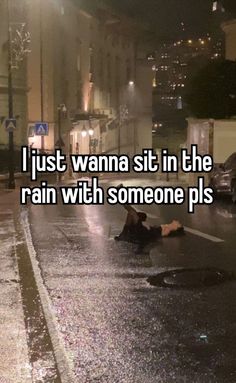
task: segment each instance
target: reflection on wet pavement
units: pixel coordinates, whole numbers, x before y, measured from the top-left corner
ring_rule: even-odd
[[[149,286],[147,278],[160,272],[175,268],[190,267],[217,267],[231,271],[235,266],[233,246],[227,239],[229,235],[225,229],[221,230],[221,234],[226,241],[223,245],[189,234],[182,238],[163,239],[150,248],[140,249],[133,245],[115,242],[110,238],[119,232],[124,221],[125,214],[120,207],[98,206],[69,207],[59,206],[57,207],[31,207],[31,216],[33,239],[40,263],[44,279],[55,309],[60,330],[78,382],[87,383],[93,382],[150,383],[194,382],[205,383],[232,383],[236,381],[236,342],[235,321],[236,317],[235,294],[235,283],[231,282],[201,290],[189,291],[171,290]],[[216,236],[220,223],[216,220],[216,230],[206,227],[214,211],[207,208],[196,213],[194,217],[185,216],[182,209],[175,212],[168,207],[161,210],[157,207],[155,212],[147,209],[153,216],[162,217],[162,223],[176,215],[191,227],[204,231]]]

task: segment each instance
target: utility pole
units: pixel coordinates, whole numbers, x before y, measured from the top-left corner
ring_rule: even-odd
[[[64,142],[62,138],[61,130],[62,126],[62,114],[63,112],[63,117],[65,117],[67,112],[67,109],[65,104],[60,104],[57,106],[58,116],[58,141],[57,141],[55,146],[59,148],[61,151],[64,146],[65,146]],[[60,172],[58,175],[58,180],[60,184],[62,177],[61,173]]]
[[[119,118],[118,133],[118,156],[120,156],[121,152],[121,126],[122,122],[121,121],[121,117]]]
[[[62,143],[61,128],[61,106],[58,106],[58,137],[59,149],[62,149]]]
[[[129,111],[127,106],[125,105],[120,105],[119,108],[119,113],[118,130],[118,155],[122,154],[121,153],[121,130],[124,123],[124,121],[126,121],[128,117]]]
[[[11,38],[12,32],[11,34],[10,13],[10,9],[9,0],[7,0],[7,15],[8,37],[8,115],[9,119],[14,119],[13,100],[12,67],[12,43]],[[9,136],[9,173],[8,188],[11,189],[15,189],[15,177],[14,173],[15,169],[14,152],[14,134],[12,130],[8,132]]]
[[[136,119],[137,118],[133,117],[133,155],[136,155],[136,150],[137,150],[136,148],[137,144],[136,146],[137,140],[137,134],[136,123]]]
[[[94,134],[94,129],[92,125],[92,121],[90,117],[89,119],[89,155],[93,154],[92,153],[92,137]]]

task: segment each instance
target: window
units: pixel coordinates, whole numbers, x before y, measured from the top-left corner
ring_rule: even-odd
[[[28,128],[28,137],[34,137],[35,135],[35,126],[34,125],[30,125]]]

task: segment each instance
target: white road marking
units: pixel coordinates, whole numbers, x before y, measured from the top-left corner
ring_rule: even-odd
[[[200,231],[184,226],[185,231],[197,236],[201,237],[216,243],[221,243],[225,241],[221,239],[211,235],[204,233],[203,233]]]
[[[219,238],[202,232],[198,230],[197,230],[184,226],[185,231],[197,236],[201,237],[216,243],[220,243],[225,242],[225,241]],[[152,214],[147,213],[147,217],[151,219],[158,219],[161,218],[157,216]]]
[[[184,226],[185,231],[197,236],[201,237],[216,243],[220,243],[225,242],[225,241],[219,238],[202,232],[198,230],[197,230]],[[148,218],[154,219],[158,219],[161,218],[155,215],[149,214],[147,213]]]

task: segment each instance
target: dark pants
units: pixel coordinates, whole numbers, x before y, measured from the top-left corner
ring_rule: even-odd
[[[161,226],[157,227],[150,227],[150,230],[141,223],[146,220],[146,214],[144,213],[137,212],[134,208],[129,205],[124,205],[124,208],[128,211],[125,224],[121,233],[117,238],[117,239],[126,241],[134,243],[142,243],[144,244],[149,242],[154,241],[162,236],[162,230]]]

